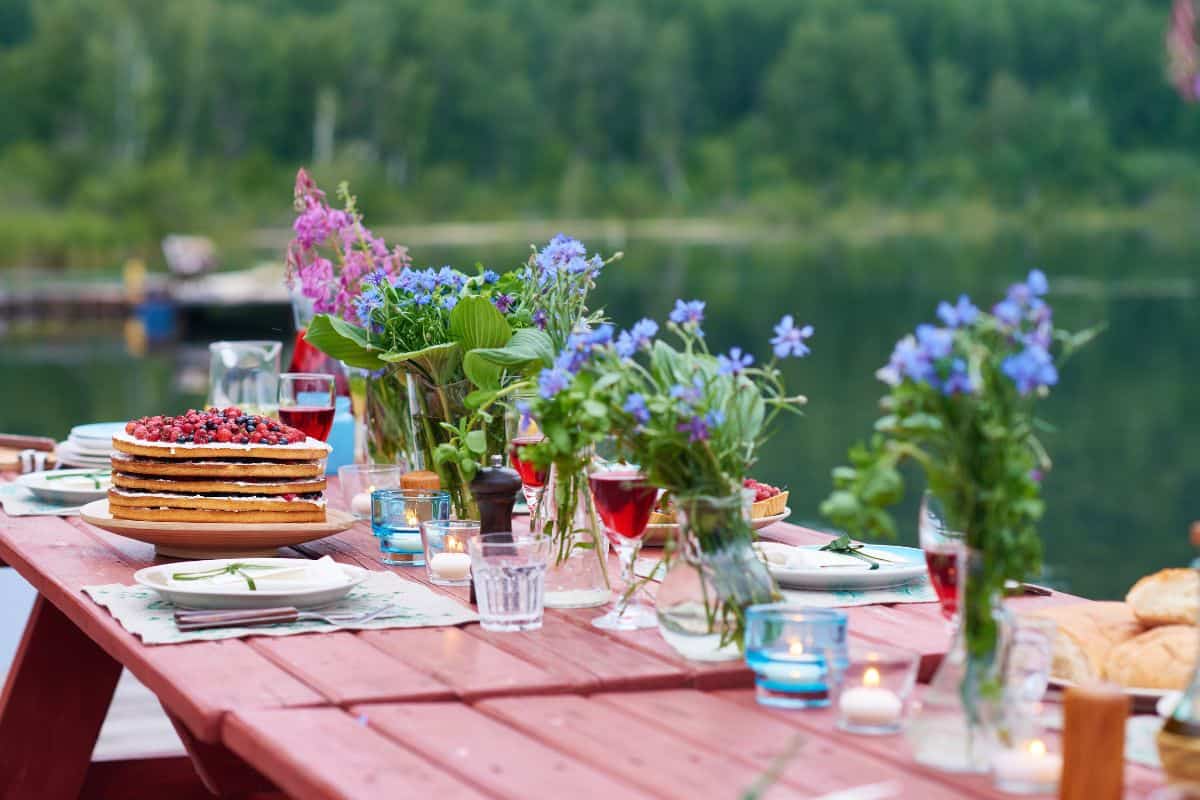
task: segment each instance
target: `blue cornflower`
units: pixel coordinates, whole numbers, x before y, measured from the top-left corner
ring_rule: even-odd
[[[629,331],[622,332],[618,338],[616,344],[617,353],[623,358],[629,358],[639,349],[650,349],[652,341],[658,330],[658,324],[648,318],[644,318],[633,325]]]
[[[459,301],[458,295],[448,295],[442,299],[441,304],[442,308],[446,310],[453,310]]]
[[[705,419],[697,415],[693,415],[688,421],[678,423],[676,427],[677,431],[682,432],[686,432],[689,434],[688,439],[689,443],[695,443],[708,440],[710,436],[709,426]]]
[[[1014,328],[1018,326],[1022,320],[1023,314],[1021,305],[1016,301],[1010,297],[995,304],[992,309],[992,314],[1001,325],[1008,328]]]
[[[586,249],[582,243],[575,239],[559,232],[537,256],[536,261],[543,273],[555,273],[564,268],[575,259],[583,259],[586,255]]]
[[[1021,395],[1026,395],[1036,390],[1055,385],[1058,380],[1058,374],[1049,352],[1041,347],[1030,345],[1020,352],[1005,358],[1001,367],[1004,374],[1012,380]]]
[[[416,285],[418,279],[418,275],[417,271],[405,268],[392,280],[392,285],[397,288],[407,292],[412,292]]]
[[[898,341],[887,364],[876,372],[876,376],[887,385],[898,386],[905,377],[919,383],[931,380],[936,374],[927,352],[918,345],[916,338],[911,334]]]
[[[378,288],[373,286],[364,290],[354,301],[355,309],[358,319],[363,327],[372,327],[372,313],[383,306],[383,298]]]
[[[490,269],[486,269],[481,276],[483,284],[488,285],[496,283],[499,279],[499,274]]]
[[[543,309],[538,309],[533,312],[531,319],[535,327],[544,331],[547,325],[548,317],[547,312]]]
[[[1048,350],[1052,344],[1053,336],[1053,326],[1048,320],[1037,323],[1032,331],[1023,337],[1022,342],[1028,346],[1033,346]]]
[[[589,264],[591,268],[591,276],[593,279],[598,277],[604,266],[604,261],[598,253],[589,260]]]
[[[515,298],[508,294],[501,293],[493,296],[491,300],[494,306],[502,313],[507,313],[511,309],[515,302]]]
[[[806,325],[801,328],[796,328],[793,316],[789,314],[784,316],[774,328],[776,335],[771,341],[776,356],[782,358],[791,355],[798,357],[803,357],[809,354],[809,348],[804,344],[804,340],[812,336],[814,328],[810,325]]]
[[[953,330],[945,328],[940,328],[927,324],[917,326],[916,335],[917,342],[930,361],[936,361],[949,356],[953,348]]]
[[[700,325],[704,318],[705,302],[700,300],[686,301],[677,298],[674,308],[668,318],[678,325],[695,331],[697,335],[703,335]]]
[[[612,342],[613,338],[614,329],[612,325],[605,323],[596,328],[582,334],[584,338],[583,340],[590,349],[606,345]]]
[[[753,356],[749,354],[743,354],[742,350],[737,347],[733,347],[728,356],[722,355],[717,355],[718,367],[718,373],[726,375],[735,375],[741,373],[745,368],[750,366],[754,360]]]
[[[628,395],[622,407],[624,411],[632,416],[639,425],[643,425],[649,421],[650,417],[650,413],[648,409],[643,395],[635,392]]]
[[[693,377],[691,385],[676,384],[670,387],[669,394],[671,398],[680,400],[685,408],[689,408],[698,404],[703,399],[705,387],[705,382],[702,376],[698,374]]]
[[[620,358],[625,359],[631,358],[637,349],[636,344],[629,331],[622,331],[617,338],[614,345],[615,351]]]
[[[1035,296],[1044,296],[1048,291],[1048,282],[1044,273],[1039,269],[1034,268],[1028,275],[1026,283],[1031,293]]]
[[[432,295],[427,293],[418,293],[413,296],[413,302],[419,306],[429,305],[433,299]]]
[[[516,409],[520,415],[519,425],[522,430],[529,428],[533,421],[532,416],[530,403],[525,400],[517,400],[515,404]]]
[[[979,312],[978,308],[972,304],[967,295],[962,294],[954,306],[944,301],[940,303],[937,309],[937,315],[946,326],[956,328],[970,325],[976,320]]]
[[[973,394],[976,388],[969,374],[966,362],[960,358],[955,358],[951,363],[948,375],[941,388],[943,394],[949,396],[957,394]]]
[[[558,367],[543,369],[539,375],[538,381],[539,395],[544,399],[550,400],[559,393],[569,387],[574,377],[571,373]]]
[[[582,257],[575,257],[566,263],[566,271],[571,274],[576,275],[582,274],[590,271],[591,267],[589,261]]]
[[[420,289],[426,292],[433,292],[438,286],[438,277],[436,272],[432,268],[419,271],[415,275],[414,288]]]
[[[456,291],[462,289],[465,284],[465,276],[461,273],[448,266],[444,266],[438,271],[436,279],[437,284],[450,288]]]
[[[364,276],[363,281],[364,284],[374,287],[378,287],[388,281],[388,274],[384,271],[380,269],[376,269]]]

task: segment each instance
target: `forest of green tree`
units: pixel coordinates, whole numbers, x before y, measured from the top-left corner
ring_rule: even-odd
[[[1161,203],[1190,204],[1200,188],[1200,114],[1178,98],[1164,76],[1163,38],[1168,0],[251,0],[0,0],[0,264],[101,265],[128,252],[150,252],[164,232],[209,232],[222,239],[255,226],[286,223],[294,169],[308,164],[328,187],[349,178],[375,223],[597,216],[726,216],[786,223],[854,204],[908,209],[977,202],[1007,212],[1075,207],[1126,209]]]

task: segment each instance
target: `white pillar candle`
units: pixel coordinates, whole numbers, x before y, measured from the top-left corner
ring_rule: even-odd
[[[1045,787],[1054,787],[1059,783],[1062,767],[1062,758],[1060,754],[1048,752],[1044,743],[1037,738],[1026,743],[1023,747],[1001,750],[993,758],[993,769],[997,783]]]
[[[430,568],[433,576],[439,579],[450,581],[459,581],[464,580],[468,577],[470,566],[470,557],[465,553],[442,552],[434,555],[430,562]]]
[[[371,496],[369,492],[361,492],[354,495],[351,501],[351,510],[354,515],[364,518],[369,518],[371,515]]]

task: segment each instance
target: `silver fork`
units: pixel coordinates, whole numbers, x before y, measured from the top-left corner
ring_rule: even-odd
[[[354,614],[326,614],[310,611],[302,611],[294,607],[284,607],[244,610],[176,610],[175,621],[179,631],[188,631],[213,628],[276,624],[310,620],[341,626],[365,624],[395,609],[394,603],[371,611]]]

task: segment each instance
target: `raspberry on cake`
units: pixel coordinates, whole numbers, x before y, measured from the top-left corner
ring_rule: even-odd
[[[754,490],[754,500],[751,510],[751,516],[755,519],[778,515],[784,512],[789,493],[769,484],[763,483],[751,478],[746,478],[743,483],[744,489]]]

